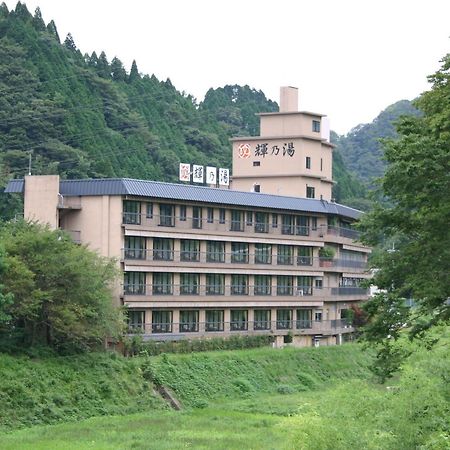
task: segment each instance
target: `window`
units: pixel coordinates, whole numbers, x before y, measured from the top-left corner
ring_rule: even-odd
[[[308,236],[309,234],[309,217],[307,216],[297,216],[296,219],[296,234],[299,235],[304,236]]]
[[[192,240],[182,239],[180,242],[180,249],[181,247],[180,256],[180,261],[193,261],[197,262],[200,261],[200,240]]]
[[[269,217],[268,213],[260,212],[256,212],[255,215],[255,232],[266,233],[268,233],[269,229]]]
[[[186,221],[187,217],[187,209],[186,205],[180,205],[180,221]]]
[[[164,311],[152,310],[152,333],[172,333],[172,311]]]
[[[238,210],[231,210],[231,231],[243,231],[243,212]]]
[[[295,217],[292,215],[282,215],[282,231],[281,229],[282,234],[287,235],[292,235],[294,234],[295,222]]]
[[[146,259],[146,238],[130,236],[126,236],[125,240],[124,259]]]
[[[314,316],[314,320],[317,322],[321,322],[322,320],[323,315],[322,310],[316,310]]]
[[[253,161],[253,166],[255,167],[259,167],[260,165],[260,161]]]
[[[318,289],[322,289],[323,287],[323,279],[321,278],[316,278],[315,281],[315,288]]]
[[[231,295],[248,295],[248,275],[243,275],[233,274],[231,278]]]
[[[320,121],[316,120],[313,120],[312,123],[312,131],[315,132],[320,132]]]
[[[306,169],[311,169],[311,159],[308,155],[306,158]]]
[[[272,214],[272,228],[277,228],[278,226],[278,215],[276,214]]]
[[[209,295],[224,295],[224,285],[225,287],[224,279],[225,279],[223,274],[206,274],[206,294]]]
[[[135,201],[131,201],[125,200],[123,203],[123,224],[141,224],[141,206],[140,202]]]
[[[214,208],[210,207],[208,207],[207,210],[207,222],[209,223],[213,223],[214,221]]]
[[[313,281],[313,277],[309,276],[298,276],[297,279],[297,295],[302,296],[312,295],[313,291],[312,289]]]
[[[297,311],[297,315],[296,328],[299,329],[307,329],[312,328],[312,310],[310,309],[298,309]]]
[[[272,262],[272,245],[270,244],[256,243],[255,246],[255,264],[271,264]]]
[[[194,206],[193,208],[192,227],[192,228],[197,229],[201,229],[202,227],[202,208],[197,206]]]
[[[319,228],[318,227],[317,217],[311,217],[311,229],[315,231]]]
[[[185,273],[180,273],[180,295],[199,295],[199,274]]]
[[[128,323],[128,327],[131,332],[136,331],[145,331],[145,311],[141,311],[129,310],[127,312]]]
[[[179,332],[199,332],[199,311],[195,310],[180,310],[180,317]]]
[[[208,262],[217,262],[224,263],[225,261],[225,244],[224,242],[216,241],[207,241],[207,245],[206,260]]]
[[[277,250],[278,254],[277,255],[277,264],[280,265],[293,265],[293,246],[289,245],[285,245],[279,244]]]
[[[231,262],[234,263],[248,263],[249,261],[249,247],[248,243],[244,243],[232,242],[231,245]]]
[[[278,309],[276,313],[277,313],[277,321],[276,325],[277,329],[285,330],[287,329],[291,329],[292,327],[292,310],[286,309]]]
[[[277,276],[277,295],[289,295],[289,296],[293,295],[293,278],[294,277],[290,276],[280,275],[282,276]]]
[[[251,211],[247,211],[246,214],[246,225],[251,226],[253,225],[253,212]]]
[[[306,197],[309,198],[315,198],[315,188],[310,186],[307,186],[306,189]]]
[[[259,184],[255,184],[253,187],[253,191],[257,193],[261,192],[260,191],[260,186]]]
[[[153,218],[153,203],[146,203],[146,218]]]
[[[269,275],[255,275],[254,278],[254,295],[271,295],[271,276]]]
[[[230,330],[233,331],[244,331],[248,329],[248,311],[246,310],[230,310]]]
[[[133,295],[145,295],[146,291],[146,272],[124,272],[124,294]]]
[[[271,327],[271,310],[260,310],[256,309],[255,311],[254,309],[254,330],[269,330]]]
[[[153,260],[172,261],[173,259],[173,239],[163,238],[153,238]]]
[[[224,310],[206,310],[205,313],[206,322],[205,325],[205,331],[210,332],[224,331]]]
[[[308,266],[312,265],[313,261],[313,256],[312,258],[313,252],[313,248],[311,247],[306,247],[302,246],[298,248],[297,266],[298,265],[304,266]]]
[[[156,271],[153,275],[153,295],[172,295],[173,291],[173,273],[162,272],[160,273]]]
[[[219,223],[221,224],[225,224],[226,216],[226,210],[224,208],[220,208],[219,211]]]
[[[159,205],[160,211],[160,225],[163,226],[174,226],[174,205],[166,204],[161,204]]]

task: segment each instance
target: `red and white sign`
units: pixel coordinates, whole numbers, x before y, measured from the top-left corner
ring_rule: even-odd
[[[240,144],[238,148],[238,154],[239,158],[241,158],[245,159],[250,158],[251,154],[251,149],[250,144],[246,143],[244,144]]]
[[[180,163],[179,168],[179,180],[182,181],[190,181],[190,175],[191,173],[190,168],[190,164],[182,163]]]

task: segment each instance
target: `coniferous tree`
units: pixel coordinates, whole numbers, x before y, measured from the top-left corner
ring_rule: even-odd
[[[65,40],[63,44],[68,50],[75,52],[77,51],[77,48],[72,35],[70,34],[72,33],[68,33]]]
[[[140,79],[139,71],[138,70],[136,60],[133,60],[132,65],[130,71],[129,77],[128,79],[130,83],[132,83],[136,80]]]
[[[104,51],[102,51],[98,59],[96,68],[97,72],[98,75],[103,78],[107,78],[107,79],[111,77],[111,69]]]
[[[54,21],[52,20],[48,23],[47,27],[47,31],[53,36],[54,36],[58,43],[60,43],[60,38]]]
[[[38,31],[43,31],[47,28],[46,27],[45,23],[42,17],[41,11],[39,7],[37,7],[35,11],[35,14],[32,21],[34,28]]]
[[[7,6],[3,1],[2,4],[0,6],[0,17],[7,18],[9,14],[9,11]]]
[[[127,75],[127,74],[122,62],[116,57],[114,57],[111,63],[111,72],[113,80],[118,81],[126,81]]]

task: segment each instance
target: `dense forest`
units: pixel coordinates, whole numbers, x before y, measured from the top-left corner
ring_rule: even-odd
[[[62,178],[103,177],[125,177],[172,181],[177,181],[178,162],[187,162],[231,168],[231,152],[230,137],[240,135],[255,135],[259,133],[259,120],[255,113],[278,110],[278,104],[266,98],[262,91],[246,86],[228,86],[208,91],[203,101],[199,103],[191,95],[178,91],[169,79],[160,82],[154,75],[141,75],[135,60],[128,72],[117,56],[109,60],[105,53],[82,54],[70,33],[62,43],[53,20],[46,24],[38,7],[33,16],[21,2],[10,12],[4,2],[0,7],[0,188],[4,187],[8,179],[26,175],[30,160],[33,174],[59,173]],[[346,166],[359,173],[352,160],[355,156],[363,160],[349,140],[335,135],[334,140],[338,147],[334,154],[333,176],[336,182],[333,195],[336,201],[363,208],[367,208],[366,186],[347,170]],[[0,205],[0,217],[8,218],[21,209],[15,198],[4,198]]]

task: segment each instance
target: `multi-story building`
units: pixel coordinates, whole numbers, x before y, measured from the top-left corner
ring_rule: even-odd
[[[253,180],[233,178],[232,190],[129,179],[62,180],[57,176],[28,176],[23,180],[11,180],[5,192],[24,192],[24,217],[67,230],[76,241],[87,244],[104,256],[118,258],[123,274],[116,292],[117,305],[127,305],[131,330],[142,332],[145,338],[158,340],[224,336],[236,334],[272,334],[280,345],[289,333],[298,345],[341,343],[342,336],[354,331],[346,319],[352,305],[368,298],[368,291],[359,284],[368,276],[366,269],[368,248],[355,241],[358,235],[353,226],[361,212],[327,200],[331,177],[331,147],[324,139],[314,140],[313,150],[306,150],[303,141],[310,141],[306,133],[293,144],[301,161],[305,152],[317,150],[317,142],[329,152],[324,178],[313,177],[322,198],[306,198],[255,192]],[[287,186],[292,175],[290,167],[281,170],[275,184],[260,182],[267,193],[283,183],[284,189],[292,195],[306,187],[312,177],[300,167],[300,175],[294,176],[292,189]],[[250,147],[251,155],[240,160],[257,161],[260,154],[254,154],[251,138],[241,138],[235,142],[234,153]],[[303,122],[306,117],[321,118],[310,113],[299,113]],[[254,167],[270,173],[264,162]],[[288,155],[291,166],[295,160]]]

